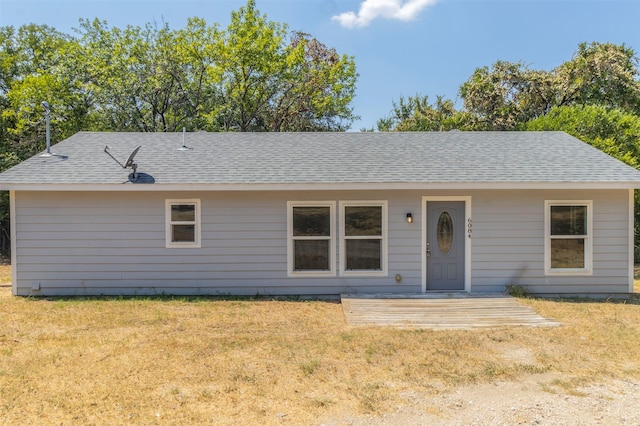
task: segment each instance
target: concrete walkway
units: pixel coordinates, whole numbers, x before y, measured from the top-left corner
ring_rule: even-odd
[[[509,326],[558,326],[562,324],[550,319],[545,318],[536,313],[534,309],[519,302],[516,298],[502,294],[435,293],[409,295],[372,295],[344,294],[340,297],[347,325],[355,327],[372,326],[388,326],[406,328],[450,329],[466,329]]]

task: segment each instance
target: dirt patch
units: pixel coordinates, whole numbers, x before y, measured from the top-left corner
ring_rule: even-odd
[[[501,356],[506,360],[512,363],[517,363],[525,365],[538,365],[534,351],[528,348],[523,347],[506,343],[501,343],[496,346],[496,349],[500,351]]]
[[[521,381],[503,382],[466,386],[434,396],[423,395],[413,392],[404,394],[407,404],[399,407],[393,412],[380,416],[347,417],[325,421],[318,423],[327,426],[347,425],[358,426],[376,426],[400,424],[404,426],[465,424],[484,425],[528,425],[551,424],[574,425],[625,425],[640,424],[640,412],[637,408],[640,403],[640,382],[615,380],[605,383],[592,384],[574,389],[568,393],[563,389],[564,377],[559,374],[550,374],[532,375]]]

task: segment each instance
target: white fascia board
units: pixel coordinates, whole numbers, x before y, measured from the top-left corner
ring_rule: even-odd
[[[211,183],[135,184],[48,184],[42,183],[12,184],[0,184],[0,190],[31,191],[195,191],[295,191],[302,190],[307,191],[330,190],[489,190],[498,189],[521,190],[525,189],[550,190],[565,189],[569,190],[588,189],[640,189],[640,182],[425,182],[350,183],[320,183]]]

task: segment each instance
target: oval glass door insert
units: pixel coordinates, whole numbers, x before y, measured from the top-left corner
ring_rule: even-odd
[[[446,255],[450,250],[453,243],[453,221],[451,215],[446,210],[440,214],[437,224],[437,241],[440,252]]]

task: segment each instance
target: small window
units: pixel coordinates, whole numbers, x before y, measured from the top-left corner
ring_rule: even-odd
[[[166,248],[196,248],[200,247],[200,200],[166,200]]]
[[[386,201],[365,201],[363,202],[341,202],[341,209],[342,216],[341,225],[341,272],[345,275],[353,274],[364,275],[382,275],[386,273]]]
[[[304,202],[297,203],[289,201],[288,205],[289,217],[288,223],[289,235],[289,250],[288,269],[290,274],[325,275],[334,274],[334,215],[335,203],[331,202],[308,203]]]
[[[547,201],[545,207],[545,273],[550,274],[575,274],[579,275],[590,274],[592,270],[591,262],[592,214],[592,201],[566,202]]]
[[[450,251],[453,244],[454,238],[454,234],[453,221],[451,216],[448,211],[444,211],[439,216],[436,228],[437,230],[437,241],[439,249],[442,254],[446,254]]]

